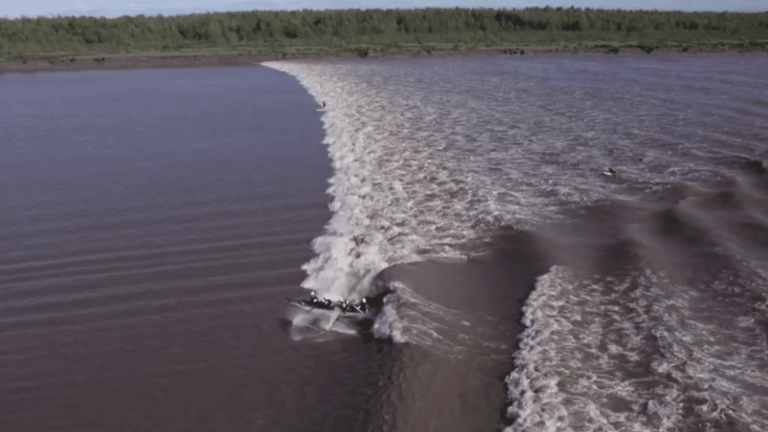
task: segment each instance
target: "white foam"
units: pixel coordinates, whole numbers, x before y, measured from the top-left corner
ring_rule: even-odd
[[[402,343],[407,341],[402,332],[402,325],[397,315],[397,306],[398,300],[396,296],[391,294],[384,297],[384,305],[381,311],[377,317],[372,328],[372,332],[376,338],[391,338],[396,342]]]
[[[321,106],[325,101],[322,118],[326,133],[325,140],[334,170],[328,191],[333,197],[331,208],[334,213],[323,234],[312,242],[317,256],[303,267],[307,274],[303,287],[317,291],[319,296],[331,294],[355,300],[370,293],[372,279],[378,272],[394,264],[433,258],[464,258],[468,243],[481,244],[483,238],[504,224],[524,228],[554,218],[564,199],[579,202],[596,198],[593,178],[553,169],[540,162],[551,152],[557,153],[568,145],[567,127],[551,149],[539,143],[537,114],[504,98],[491,100],[476,96],[471,86],[459,93],[448,87],[435,91],[424,91],[441,81],[420,82],[421,76],[403,68],[389,67],[383,74],[379,65],[370,62],[322,61],[301,61],[268,62],[263,64],[295,76]],[[412,313],[410,329],[420,328],[427,341],[440,325],[436,321],[424,322]],[[511,86],[508,91],[525,98],[536,97],[541,90]],[[571,153],[569,157],[587,160],[593,157],[589,152]],[[391,325],[376,328],[382,336]],[[385,316],[391,321],[396,311],[388,311]]]
[[[501,225],[530,226],[554,204],[542,202],[541,194],[528,193],[530,188],[541,189],[540,183],[510,168],[515,165],[534,169],[524,150],[511,146],[499,154],[496,134],[508,133],[505,127],[493,126],[506,122],[502,112],[484,126],[490,131],[478,137],[468,135],[463,122],[468,118],[483,124],[490,109],[480,106],[481,101],[450,93],[426,92],[407,94],[408,89],[381,83],[374,65],[337,61],[272,61],[263,64],[295,76],[320,105],[326,103],[322,118],[326,132],[326,142],[334,170],[328,191],[333,197],[331,208],[334,213],[325,233],[312,244],[318,256],[304,266],[308,276],[301,286],[308,289],[354,298],[365,295],[375,274],[393,264],[432,258],[464,257],[464,244],[492,232]],[[505,175],[488,175],[489,158],[499,158],[491,164],[504,167]],[[394,75],[386,77],[390,84],[410,75],[393,68]],[[556,195],[575,194],[562,188],[570,182],[544,188],[557,189]]]
[[[763,372],[768,365],[763,354],[766,347],[765,337],[748,343],[742,340],[745,336],[717,323],[719,319],[728,319],[731,315],[714,304],[701,304],[695,290],[673,284],[661,275],[651,272],[621,280],[590,281],[562,267],[555,267],[538,281],[524,308],[526,329],[515,358],[515,369],[507,378],[510,403],[507,416],[516,420],[508,431],[614,430],[673,431],[689,427],[683,410],[693,408],[703,429],[716,429],[730,421],[763,429],[768,426],[768,415],[762,407],[768,406],[768,397],[755,395],[749,388],[756,385],[768,389],[768,380]],[[712,316],[696,313],[702,308],[710,309]],[[762,347],[746,352],[743,347],[753,345]]]
[[[301,340],[308,339],[316,341],[322,341],[332,339],[332,337],[327,333],[332,332],[336,334],[349,335],[358,335],[358,330],[353,321],[344,316],[338,308],[330,310],[320,309],[315,309],[308,311],[298,307],[290,307],[288,315],[291,322],[291,338],[296,341]]]
[[[551,77],[528,77],[524,86],[504,70],[483,70],[473,62],[447,63],[458,70],[431,65],[417,73],[394,60],[369,62],[323,60],[266,63],[297,77],[318,103],[327,102],[322,117],[334,173],[329,190],[334,214],[323,235],[312,243],[318,256],[304,266],[308,275],[302,286],[325,293],[354,298],[366,295],[374,275],[390,265],[429,258],[464,257],[465,243],[482,238],[504,224],[524,229],[557,219],[561,208],[576,209],[603,199],[612,201],[645,199],[685,182],[707,181],[713,175],[700,167],[691,153],[654,142],[670,140],[655,127],[669,113],[621,90],[623,97],[599,95],[603,87],[552,84]],[[653,271],[618,279],[592,280],[560,266],[540,278],[524,309],[525,332],[508,383],[511,415],[516,421],[508,430],[551,431],[716,429],[731,422],[768,431],[768,402],[759,389],[768,389],[765,336],[751,319],[735,317],[726,306],[697,296],[698,287],[679,286]],[[374,327],[375,335],[426,346],[452,356],[483,338],[472,338],[478,322],[449,310],[443,310],[403,288],[389,301]],[[623,165],[616,181],[608,181],[598,172],[619,158]],[[700,425],[688,424],[693,412]],[[625,235],[639,237],[631,226]],[[594,176],[584,171],[594,166]]]
[[[471,236],[458,220],[459,208],[447,209],[455,214],[449,215],[437,207],[442,203],[456,207],[463,207],[462,201],[440,200],[441,190],[432,183],[432,178],[445,180],[450,177],[440,169],[426,164],[422,170],[413,165],[422,162],[424,149],[398,137],[401,125],[391,122],[395,115],[383,115],[390,109],[386,100],[365,85],[345,75],[344,66],[329,63],[271,62],[264,64],[296,76],[320,105],[326,102],[322,118],[326,132],[325,142],[335,170],[328,191],[333,197],[331,208],[334,212],[324,234],[312,242],[317,256],[303,267],[308,275],[302,286],[317,291],[319,296],[333,295],[355,300],[367,295],[372,288],[371,279],[380,271],[393,264],[415,261],[430,257],[462,256],[455,246]],[[397,314],[394,305],[387,305],[375,329],[377,336],[405,339],[393,323]]]

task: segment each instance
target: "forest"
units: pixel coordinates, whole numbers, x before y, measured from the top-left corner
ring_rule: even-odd
[[[269,53],[285,56],[334,54],[373,55],[397,53],[463,50],[499,50],[512,53],[531,51],[599,51],[640,50],[650,53],[655,50],[768,50],[768,13],[726,13],[606,10],[548,7],[520,9],[432,9],[260,11],[169,16],[125,16],[118,18],[73,17],[0,19],[0,60],[15,60],[31,58],[104,58],[132,55],[206,55],[210,54],[248,56]]]

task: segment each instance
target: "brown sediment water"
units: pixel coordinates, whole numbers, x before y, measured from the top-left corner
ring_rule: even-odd
[[[713,54],[691,56],[473,56],[367,59],[316,59],[255,66],[0,74],[0,430],[101,431],[105,430],[434,431],[499,430],[765,430],[767,275],[768,206],[765,56]],[[354,300],[390,290],[378,315],[364,325],[321,328],[308,318],[331,312],[295,310],[285,300],[307,295],[301,287]]]
[[[652,56],[475,56],[274,62],[266,64],[296,76],[316,99],[326,101],[327,141],[335,169],[331,190],[334,214],[328,229],[315,243],[317,257],[306,267],[310,277],[303,284],[320,292],[354,297],[387,287],[394,290],[373,327],[373,334],[390,336],[401,349],[382,405],[383,430],[495,430],[503,421],[508,431],[611,430],[757,430],[766,428],[766,342],[766,235],[768,231],[766,125],[768,84],[760,71],[768,60],[764,55],[727,53],[690,56],[663,54]]]
[[[356,397],[361,377],[352,383],[339,378],[339,365],[370,363],[371,350],[354,351],[361,342],[352,338],[324,344],[294,343],[285,331],[285,295],[295,295],[304,276],[300,266],[312,257],[310,242],[329,220],[327,180],[331,175],[317,106],[291,77],[263,66],[72,72],[0,75],[2,147],[0,161],[2,208],[0,226],[0,430],[116,431],[121,430],[313,430],[319,424],[344,424],[365,402]],[[329,390],[343,395],[326,400],[322,395]]]

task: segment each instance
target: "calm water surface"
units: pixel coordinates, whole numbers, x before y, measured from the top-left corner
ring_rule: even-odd
[[[358,382],[340,382],[338,370],[346,364],[376,364],[371,351],[355,338],[324,344],[294,343],[285,329],[284,295],[296,293],[305,273],[299,267],[313,256],[310,243],[330,217],[327,179],[332,175],[316,105],[293,77],[264,67],[102,71],[0,75],[0,196],[0,377],[0,429],[9,431],[268,430],[315,430],[339,424],[361,408]]]

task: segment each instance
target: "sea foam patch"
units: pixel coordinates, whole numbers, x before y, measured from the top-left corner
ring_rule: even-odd
[[[566,268],[557,266],[539,279],[535,290],[526,302],[524,323],[527,327],[515,357],[515,369],[507,378],[510,403],[506,414],[515,421],[508,431],[609,430],[659,430],[670,431],[683,429],[718,430],[726,424],[768,424],[750,389],[753,385],[768,386],[768,380],[758,371],[766,367],[766,361],[753,350],[733,347],[743,347],[750,332],[732,331],[723,321],[739,324],[723,304],[715,304],[702,298],[694,290],[678,285],[663,275],[649,270],[622,279],[606,278],[589,279]],[[758,337],[754,342],[763,346],[766,339]],[[695,419],[688,418],[692,409],[696,414]]]

